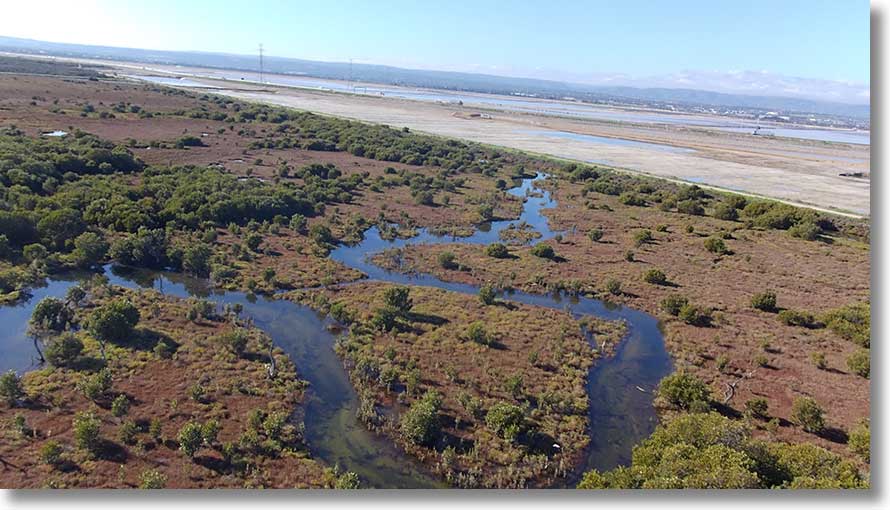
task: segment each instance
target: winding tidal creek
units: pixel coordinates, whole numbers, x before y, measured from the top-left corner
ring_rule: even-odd
[[[207,281],[172,272],[133,269],[108,265],[103,268],[111,284],[129,288],[151,288],[172,296],[209,298],[221,304],[241,304],[245,314],[294,360],[299,376],[310,383],[304,415],[306,440],[312,455],[332,466],[358,473],[365,487],[386,488],[437,488],[445,485],[384,437],[367,430],[357,419],[358,398],[334,349],[335,335],[329,331],[332,321],[308,307],[270,296],[255,297],[241,292],[216,290]],[[653,391],[659,380],[673,369],[657,319],[644,312],[590,298],[558,294],[542,295],[513,291],[500,294],[504,300],[567,311],[578,317],[590,315],[609,320],[625,320],[629,331],[612,356],[598,360],[588,374],[590,445],[583,461],[569,483],[587,469],[608,469],[629,463],[632,447],[650,434],[657,423],[652,401]],[[498,241],[500,232],[512,224],[526,222],[541,234],[540,240],[552,239],[558,232],[552,231],[542,210],[556,205],[549,192],[535,189],[535,182],[547,176],[525,179],[508,193],[526,198],[520,219],[483,224],[471,237],[437,236],[423,229],[412,239],[383,240],[376,226],[366,230],[362,243],[335,248],[330,258],[367,274],[368,279],[406,285],[427,286],[476,295],[480,287],[443,281],[429,274],[406,274],[388,271],[373,264],[369,258],[380,251],[418,244],[445,243],[487,244]],[[90,275],[74,273],[46,280],[45,286],[31,289],[28,299],[0,308],[0,371],[14,369],[20,373],[39,367],[37,355],[26,329],[34,306],[46,296],[63,297],[69,288]]]

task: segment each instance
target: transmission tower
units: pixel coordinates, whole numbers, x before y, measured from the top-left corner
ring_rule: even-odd
[[[264,83],[263,70],[263,46],[261,42],[259,45],[259,70],[260,84]]]

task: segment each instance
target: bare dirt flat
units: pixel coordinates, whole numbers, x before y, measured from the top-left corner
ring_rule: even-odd
[[[562,158],[599,163],[665,178],[682,180],[862,216],[869,216],[870,184],[869,176],[870,146],[784,138],[775,138],[719,131],[698,126],[645,124],[557,117],[423,102],[387,97],[373,97],[192,77],[190,81],[213,87],[213,92],[242,99],[281,105],[363,121],[400,126],[437,135],[460,138]],[[690,151],[677,152],[541,135],[546,130],[561,131],[667,145]],[[165,70],[162,66],[138,67],[151,73],[151,69]],[[845,177],[840,173],[862,173],[864,177]],[[123,66],[121,72],[132,73],[135,65]],[[188,69],[176,68],[174,72],[188,74]]]

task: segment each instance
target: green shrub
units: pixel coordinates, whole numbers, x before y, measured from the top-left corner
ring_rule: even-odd
[[[445,251],[437,254],[437,261],[439,266],[444,269],[453,269],[457,267],[456,261],[456,257],[454,253],[449,251]]]
[[[129,398],[125,394],[120,394],[112,401],[111,410],[112,414],[116,417],[121,417],[127,414],[129,410],[130,404]]]
[[[410,442],[418,445],[429,446],[437,440],[441,432],[441,426],[438,414],[441,404],[441,398],[435,391],[429,391],[420,399],[413,403],[403,415],[400,421],[400,427],[403,437]]]
[[[693,199],[689,200],[685,200],[678,202],[677,206],[678,212],[685,214],[691,215],[700,216],[704,215],[705,210],[702,204],[698,200]]]
[[[788,231],[791,236],[811,241],[814,241],[818,239],[822,233],[822,229],[813,221],[803,221],[789,228]]]
[[[496,299],[496,292],[493,286],[489,284],[485,284],[480,287],[479,294],[479,298],[480,302],[484,305],[491,305],[495,303]]]
[[[63,367],[72,365],[82,353],[84,346],[80,339],[72,333],[66,333],[49,342],[44,351],[45,358],[51,364],[58,367]]]
[[[521,408],[515,405],[504,402],[498,402],[491,407],[488,411],[485,418],[486,425],[499,436],[509,441],[515,441],[525,428],[525,419],[524,414]]]
[[[733,207],[729,204],[724,202],[724,203],[719,204],[715,207],[713,216],[718,219],[729,221],[736,221],[738,218],[738,213],[737,209]]]
[[[812,398],[806,397],[800,397],[795,400],[792,407],[791,418],[794,423],[801,426],[805,430],[812,433],[821,433],[825,428],[825,423],[822,408]]]
[[[248,334],[246,330],[242,328],[236,328],[231,331],[220,334],[213,338],[215,342],[233,354],[240,357],[245,352],[248,342]]]
[[[768,312],[772,312],[776,310],[777,302],[777,297],[775,292],[771,290],[769,290],[756,294],[751,298],[751,306],[756,309]]]
[[[118,439],[125,444],[129,444],[130,445],[135,443],[136,434],[138,433],[139,429],[135,423],[131,420],[126,420],[119,426],[118,433]]]
[[[124,342],[133,334],[133,330],[140,318],[140,314],[137,308],[127,300],[119,299],[105,304],[93,311],[88,319],[87,328],[90,334],[101,342]]]
[[[485,254],[488,256],[501,259],[509,257],[507,246],[502,243],[493,243],[485,247]]]
[[[93,455],[99,453],[102,443],[100,433],[101,422],[92,412],[80,412],[75,417],[73,421],[73,429],[75,444],[77,447],[86,451]]]
[[[555,253],[552,247],[545,243],[538,243],[531,249],[530,253],[535,256],[540,258],[551,259],[555,257]]]
[[[622,294],[621,282],[615,279],[608,279],[605,285],[607,290],[610,294],[618,296]]]
[[[781,322],[789,326],[803,327],[808,328],[816,328],[820,326],[813,314],[808,312],[787,309],[779,312],[778,317]]]
[[[603,229],[599,228],[594,228],[589,231],[588,234],[589,239],[594,242],[599,242],[602,238],[604,234]]]
[[[847,444],[849,449],[855,454],[862,458],[866,463],[870,463],[870,425],[868,420],[864,420],[850,431]]]
[[[811,359],[814,364],[818,369],[823,370],[827,368],[827,360],[824,352],[812,352],[811,355]]]
[[[334,486],[335,489],[340,490],[352,490],[361,488],[360,478],[356,473],[348,471],[337,477]]]
[[[629,192],[624,193],[620,194],[618,200],[623,204],[631,206],[639,206],[641,207],[646,205],[646,201],[635,193]]]
[[[150,469],[142,472],[140,475],[139,489],[164,489],[167,482],[167,476],[156,470]]]
[[[31,327],[39,331],[44,331],[61,332],[65,330],[73,319],[73,312],[62,300],[52,297],[45,297],[34,308],[29,323]]]
[[[663,285],[667,283],[667,278],[664,272],[658,269],[650,269],[643,273],[642,278],[645,282],[652,284],[659,285]]]
[[[688,300],[686,297],[679,295],[672,295],[663,299],[660,303],[660,307],[667,313],[674,316],[678,316],[682,308],[688,304]]]
[[[870,306],[866,303],[859,303],[850,305],[825,313],[822,319],[826,326],[834,332],[846,340],[851,341],[862,347],[869,347],[871,331],[870,322]]]
[[[378,307],[375,311],[370,320],[371,327],[378,330],[386,332],[391,331],[398,323],[400,315],[397,310],[390,307]]]
[[[184,454],[192,459],[203,443],[203,433],[201,425],[196,422],[187,422],[180,430],[177,437],[180,449]]]
[[[678,314],[678,318],[688,324],[700,327],[706,327],[710,325],[712,320],[712,312],[708,309],[700,306],[687,303],[681,307]]]
[[[479,344],[489,346],[493,344],[494,340],[490,334],[486,330],[484,324],[480,321],[476,321],[469,325],[466,331],[466,335],[469,340]]]
[[[672,405],[684,409],[689,409],[692,404],[696,402],[702,402],[708,404],[711,400],[711,392],[706,383],[694,375],[684,372],[678,372],[665,377],[661,380],[657,390],[657,395]]]
[[[759,397],[750,399],[745,402],[745,408],[747,413],[752,417],[759,419],[764,419],[768,418],[768,401],[764,398]]]
[[[25,393],[20,379],[14,370],[9,370],[0,377],[0,397],[2,397],[10,407],[16,405],[20,399],[24,397]]]
[[[854,373],[866,379],[870,378],[870,352],[866,349],[859,349],[849,356],[846,362],[849,369]]]
[[[639,247],[645,244],[652,242],[654,239],[652,232],[648,229],[644,229],[639,231],[634,234],[634,246]]]
[[[97,401],[107,396],[111,389],[112,385],[112,375],[109,369],[104,368],[96,373],[82,376],[78,383],[78,387],[85,397],[93,401]]]
[[[408,315],[413,305],[413,303],[410,297],[410,290],[408,287],[398,286],[387,288],[383,294],[383,299],[386,307],[393,309],[402,316]]]
[[[722,239],[717,237],[711,237],[704,240],[704,246],[709,252],[721,255],[729,253],[729,251],[726,245]]]
[[[50,439],[44,443],[40,450],[40,458],[43,463],[52,466],[57,466],[61,465],[63,460],[62,456],[64,451],[62,446],[57,440]]]

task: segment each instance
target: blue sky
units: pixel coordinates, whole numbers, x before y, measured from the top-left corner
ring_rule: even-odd
[[[869,80],[869,3],[865,0],[748,0],[476,1],[455,0],[446,2],[367,0],[293,2],[281,1],[179,1],[133,2],[120,1],[14,2],[5,6],[0,25],[0,35],[68,42],[162,49],[252,53],[261,41],[272,55],[302,58],[387,64],[405,67],[452,70],[594,82],[605,76],[622,76],[626,79],[672,76],[687,71],[716,74],[749,71],[771,76],[786,76],[867,84]]]

